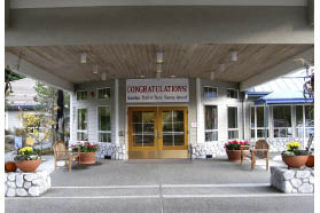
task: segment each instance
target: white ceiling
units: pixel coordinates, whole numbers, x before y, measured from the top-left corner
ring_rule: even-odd
[[[10,8],[13,9],[36,8],[48,8],[71,7],[86,7],[109,6],[307,6],[307,0],[10,0]]]

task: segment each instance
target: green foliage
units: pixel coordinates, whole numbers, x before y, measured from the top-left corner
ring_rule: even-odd
[[[32,147],[25,147],[18,150],[18,155],[13,159],[16,161],[32,160],[36,160],[39,159],[39,150],[31,148]]]

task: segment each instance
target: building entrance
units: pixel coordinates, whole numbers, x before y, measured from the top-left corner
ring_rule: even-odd
[[[129,158],[132,159],[155,158],[188,158],[188,107],[130,107],[128,111],[129,152]]]

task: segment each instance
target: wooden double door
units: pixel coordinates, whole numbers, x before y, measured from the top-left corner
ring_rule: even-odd
[[[155,158],[188,158],[188,107],[130,107],[128,110],[128,117],[129,149],[129,158],[132,159]]]

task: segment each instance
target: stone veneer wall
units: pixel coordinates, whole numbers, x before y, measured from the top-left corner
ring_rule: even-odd
[[[212,155],[212,158],[223,158],[227,157],[224,147],[225,141],[219,141],[217,142],[210,142],[200,143],[190,144],[190,154],[192,159],[202,159],[206,158],[207,155]],[[301,143],[302,143],[302,140],[298,138],[289,138],[291,139],[285,138],[281,138],[279,139],[267,139],[267,141],[270,146],[270,151],[273,152],[279,152],[283,151],[287,149],[286,144],[290,141],[297,141]],[[250,142],[250,146],[254,147],[255,142]]]
[[[126,150],[125,145],[117,145],[113,143],[100,143],[100,148],[98,152],[97,153],[97,158],[105,159],[105,156],[110,156],[112,159],[123,160],[125,159]]]
[[[19,172],[5,173],[5,196],[8,197],[32,197],[39,196],[48,190],[51,186],[51,179],[49,173],[46,171],[38,171],[40,172],[32,173],[21,173]]]
[[[313,193],[314,191],[314,171],[312,168],[304,167],[300,169],[295,169],[291,168],[289,169],[285,167],[278,167],[272,166],[271,169],[271,186],[285,193]]]

